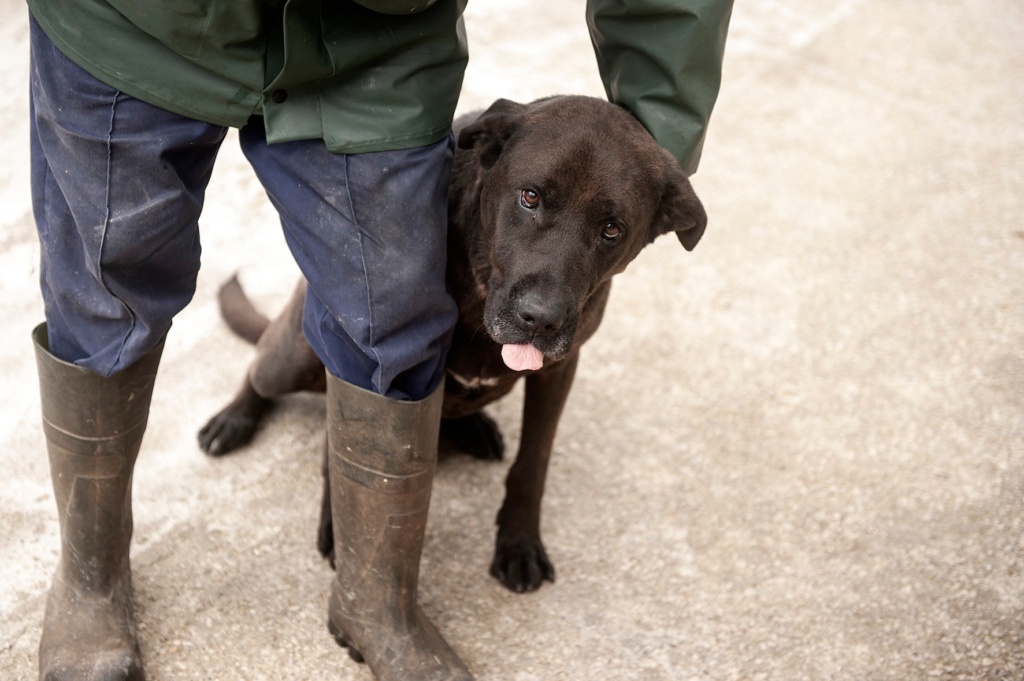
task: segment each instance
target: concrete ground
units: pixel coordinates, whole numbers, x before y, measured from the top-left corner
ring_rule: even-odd
[[[733,19],[724,84],[695,186],[709,209],[710,228],[693,254],[667,239],[650,247],[619,280],[604,327],[587,348],[556,446],[542,525],[559,580],[528,596],[508,593],[486,574],[507,463],[487,464],[456,455],[443,463],[437,478],[422,571],[421,603],[481,681],[1024,679],[1024,77],[1024,7],[1016,0],[918,2],[883,0],[739,2]],[[134,573],[142,649],[151,680],[369,680],[331,641],[323,626],[330,573],[315,551],[323,406],[313,395],[284,400],[248,450],[218,461],[200,454],[194,433],[231,395],[252,353],[218,321],[214,290],[235,270],[263,307],[281,306],[295,276],[272,211],[235,145],[228,142],[216,170],[203,223],[205,263],[194,304],[178,318],[168,342],[135,484]],[[19,2],[0,4],[3,91],[0,186],[2,420],[0,433],[0,679],[32,679],[46,588],[58,554],[57,524],[40,427],[34,363],[28,332],[42,316],[36,286],[38,253],[27,194],[27,14]],[[467,15],[473,55],[462,108],[476,108],[500,96],[523,100],[560,92],[602,94],[582,17],[582,2],[473,0]],[[491,409],[513,447],[517,440],[519,393]]]

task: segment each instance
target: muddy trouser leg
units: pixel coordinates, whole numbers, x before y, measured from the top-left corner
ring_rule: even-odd
[[[243,148],[281,216],[287,242],[308,281],[303,326],[308,341],[327,368],[329,473],[337,568],[329,609],[329,629],[359,659],[365,659],[379,680],[465,680],[473,677],[417,605],[418,570],[436,457],[445,357],[458,311],[445,286],[447,193],[453,147],[451,136],[433,145],[402,151],[359,154],[331,154],[320,140],[267,145],[257,120],[240,132]]]
[[[46,323],[34,332],[50,465],[61,528],[61,557],[48,600],[40,647],[40,676],[44,679],[141,679],[143,675],[132,611],[128,555],[132,528],[131,497],[132,472],[148,417],[149,400],[163,342],[173,318],[191,299],[199,266],[198,218],[205,189],[225,130],[152,107],[107,86],[66,59],[31,20],[31,170],[33,209],[41,245],[41,283]]]

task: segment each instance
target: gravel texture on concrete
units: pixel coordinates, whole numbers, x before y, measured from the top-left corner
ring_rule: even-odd
[[[544,536],[559,578],[532,595],[512,595],[487,575],[507,462],[487,464],[457,454],[446,458],[437,476],[422,569],[421,604],[481,681],[624,680],[646,681],[1024,679],[1024,77],[1024,6],[1016,0],[913,2],[902,0],[770,1],[736,4],[721,95],[695,184],[711,220],[699,248],[686,254],[673,239],[656,242],[619,278],[605,325],[586,349],[556,445],[545,503]],[[215,289],[235,271],[263,308],[274,312],[286,300],[295,276],[275,215],[231,136],[218,161],[202,223],[204,265],[194,302],[177,320],[168,341],[135,480],[134,581],[143,654],[151,680],[369,680],[332,641],[324,627],[330,571],[313,546],[319,502],[323,404],[308,394],[284,400],[246,451],[215,461],[199,452],[194,433],[232,394],[252,354],[218,319]],[[1,82],[9,103],[0,110],[0,272],[2,419],[0,428],[0,679],[33,680],[45,596],[58,552],[58,529],[41,430],[30,330],[41,318],[36,241],[28,195],[27,11],[19,2],[0,3]],[[602,94],[579,0],[473,1],[467,13],[472,56],[461,109],[476,109],[500,96],[523,101],[554,93]],[[490,410],[516,447],[521,392]]]

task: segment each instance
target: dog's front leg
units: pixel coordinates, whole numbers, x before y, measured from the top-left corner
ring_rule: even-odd
[[[209,455],[218,457],[228,453],[247,443],[256,431],[257,425],[272,402],[256,393],[246,375],[242,386],[231,402],[207,422],[197,435],[201,449]]]
[[[541,504],[549,460],[559,420],[573,381],[577,360],[576,354],[562,362],[527,377],[520,448],[506,481],[506,497],[497,518],[498,529],[494,559],[490,569],[491,574],[514,592],[535,591],[545,580],[554,582],[555,570],[547,555],[540,536]]]
[[[325,437],[322,470],[322,494],[321,513],[318,528],[317,544],[318,550],[323,557],[327,559],[332,569],[335,567],[335,552],[333,528],[333,517],[331,507],[329,473],[329,451]]]
[[[302,319],[306,285],[305,280],[300,280],[288,304],[277,317],[270,321],[264,329],[258,331],[257,354],[248,370],[242,386],[232,401],[209,421],[198,433],[200,448],[212,456],[221,456],[246,444],[253,436],[261,419],[276,398],[295,392],[304,391],[324,392],[325,388],[325,372],[323,364],[311,348],[302,331]],[[234,306],[224,315],[229,319],[234,316],[245,317],[249,304],[234,281],[238,293],[229,304]],[[232,328],[239,333],[237,325],[241,323],[236,321]]]

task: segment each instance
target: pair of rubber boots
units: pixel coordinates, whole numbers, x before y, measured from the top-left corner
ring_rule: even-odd
[[[34,329],[44,428],[61,531],[61,555],[48,598],[39,655],[41,680],[123,681],[145,679],[132,609],[129,549],[133,525],[131,495],[133,468],[145,430],[162,344],[125,370],[109,378],[59,360],[49,353],[45,324]],[[328,376],[328,445],[337,570],[329,607],[329,630],[355,659],[366,662],[380,681],[470,681],[473,677],[416,604],[418,571],[436,457],[442,390],[419,402],[395,402]]]

